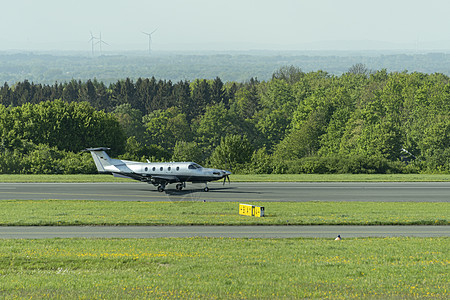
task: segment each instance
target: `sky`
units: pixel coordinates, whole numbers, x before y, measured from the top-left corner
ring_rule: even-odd
[[[237,50],[241,51],[254,50],[378,50],[389,49],[450,50],[450,17],[450,0],[380,0],[376,1],[360,0],[229,0],[129,0],[125,1],[89,0],[2,0],[2,12],[0,20],[0,51],[10,50],[31,51],[91,51],[90,33],[106,42],[102,47],[103,51],[148,51],[148,37],[142,33],[155,31],[152,36],[151,51],[198,51],[211,50],[222,51]],[[99,44],[94,49],[99,52]]]

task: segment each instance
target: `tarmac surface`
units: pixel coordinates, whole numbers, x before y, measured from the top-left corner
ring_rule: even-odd
[[[16,227],[0,227],[0,239],[31,239],[54,238],[149,238],[172,237],[180,238],[185,237],[213,237],[236,238],[292,238],[299,237],[334,238],[339,234],[343,239],[347,238],[364,237],[395,237],[399,236],[418,237],[450,237],[450,226],[60,226],[56,227],[48,226],[34,226],[26,227],[18,226]]]
[[[262,201],[362,201],[397,202],[402,201],[427,202],[450,202],[450,182],[388,183],[301,183],[234,183],[223,185],[219,183],[209,183],[210,192],[202,192],[203,184],[190,184],[182,191],[176,191],[174,185],[169,185],[165,192],[159,193],[154,186],[137,182],[128,183],[0,183],[0,200],[18,199],[27,200],[43,200],[47,199],[70,200],[144,201],[231,201],[235,202]],[[63,226],[55,227],[47,226],[41,227],[37,226],[27,227],[20,226],[16,227],[0,227],[0,239],[9,238],[37,239],[42,238],[145,238],[168,237],[222,237],[275,238],[310,237],[333,238],[339,234],[344,238],[359,237],[377,237],[410,236],[425,237],[450,236],[450,226]]]
[[[236,202],[259,201],[373,201],[394,202],[403,201],[426,202],[450,202],[450,182],[384,183],[278,183],[274,182],[242,183],[234,183],[223,185],[219,183],[209,183],[210,192],[202,192],[203,184],[187,184],[187,188],[182,191],[175,190],[175,185],[168,185],[166,192],[159,193],[154,186],[137,182],[128,183],[0,183],[0,200],[14,199],[33,200],[55,199],[66,200],[98,200],[121,201],[231,201]]]

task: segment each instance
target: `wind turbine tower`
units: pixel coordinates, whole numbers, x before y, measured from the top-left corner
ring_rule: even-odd
[[[100,32],[98,40],[96,44],[99,44],[100,51],[100,55],[102,55],[102,44],[108,45],[109,47],[109,44],[102,40],[101,32]]]
[[[87,41],[91,43],[92,55],[93,57],[94,55],[94,47],[96,43],[95,42],[96,39],[99,39],[93,35],[92,32],[92,30],[90,33],[91,37],[89,41]]]
[[[154,31],[150,33],[142,32],[144,34],[148,36],[148,52],[150,56],[151,53],[151,46],[152,38],[152,34],[156,32],[157,29],[154,30]]]

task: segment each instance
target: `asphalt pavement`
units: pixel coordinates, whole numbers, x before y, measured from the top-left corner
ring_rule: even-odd
[[[292,238],[301,237],[334,238],[339,234],[343,238],[368,237],[396,237],[400,236],[417,237],[450,237],[450,226],[32,226],[28,227],[17,226],[15,227],[0,227],[0,239],[31,239],[54,238],[150,238],[173,237],[177,238],[190,237],[214,237],[237,238]]]
[[[43,200],[47,199],[70,200],[144,201],[230,201],[235,202],[262,201],[350,201],[401,202],[405,201],[422,202],[450,202],[450,182],[388,183],[282,183],[271,182],[245,183],[234,183],[223,185],[219,183],[209,183],[210,192],[202,192],[203,184],[189,184],[185,190],[177,192],[171,184],[164,193],[157,192],[154,186],[137,182],[128,183],[0,183],[0,200],[18,199],[27,200]],[[450,236],[450,226],[97,226],[80,226],[38,227],[19,227],[0,227],[0,238],[22,238],[27,239],[50,238],[145,238],[168,237],[228,237],[273,238],[312,237],[333,238],[339,234],[344,238],[364,237],[416,236],[421,237]]]
[[[398,201],[431,202],[450,202],[450,182],[364,183],[284,183],[271,182],[245,183],[234,183],[222,185],[222,183],[209,183],[210,192],[202,192],[203,184],[188,184],[186,189],[182,191],[175,190],[175,185],[169,185],[166,191],[162,193],[158,192],[154,186],[145,183],[132,182],[128,183],[0,183],[0,200],[13,199],[36,200],[50,199],[71,200],[98,200],[121,201],[231,201],[235,202],[258,201],[375,201],[387,202]]]

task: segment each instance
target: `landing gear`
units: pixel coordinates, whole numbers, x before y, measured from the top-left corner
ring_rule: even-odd
[[[165,185],[159,185],[157,188],[158,192],[164,192],[165,190]]]
[[[203,190],[205,191],[203,192],[208,192],[209,190],[210,189],[206,186]]]
[[[185,181],[184,183],[180,183],[176,185],[176,189],[179,191],[180,191],[185,187],[186,187]]]

